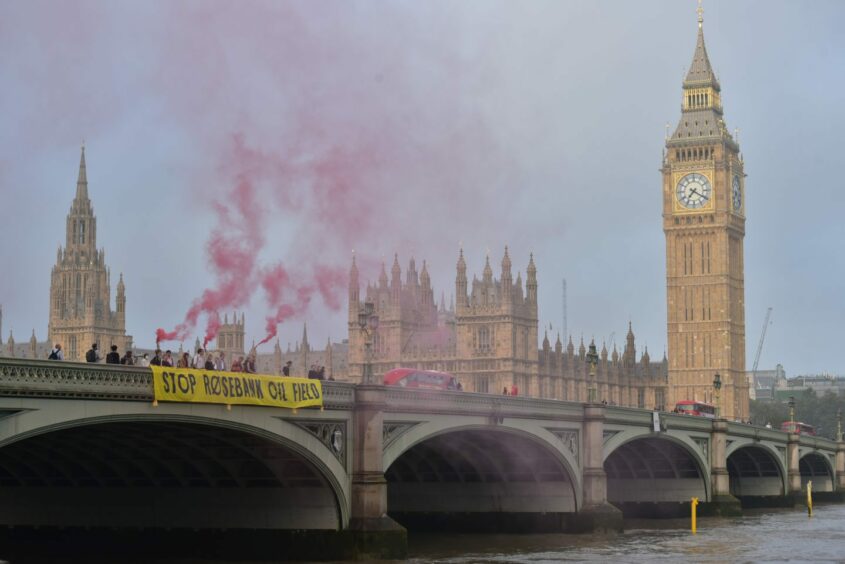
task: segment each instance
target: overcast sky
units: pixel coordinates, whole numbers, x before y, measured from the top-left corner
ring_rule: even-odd
[[[283,348],[299,339],[306,320],[312,345],[346,337],[346,276],[353,248],[359,254],[362,282],[378,277],[378,262],[398,251],[403,272],[411,255],[427,261],[436,294],[453,295],[457,250],[462,243],[470,272],[480,275],[488,248],[497,277],[504,245],[509,245],[515,270],[524,271],[532,251],[538,268],[541,328],[552,325],[551,339],[562,327],[561,280],[568,282],[568,327],[573,336],[623,343],[628,321],[653,358],[662,356],[666,341],[665,246],[662,225],[660,161],[666,123],[678,124],[682,79],[692,57],[697,32],[695,1],[403,2],[153,2],[51,2],[6,0],[0,7],[0,301],[3,307],[3,339],[27,340],[33,327],[40,340],[46,339],[50,274],[75,189],[80,142],[85,139],[90,193],[98,220],[98,246],[104,247],[114,289],[121,271],[127,287],[127,328],[138,346],[153,346],[156,327],[171,329],[181,322],[194,300],[232,274],[212,265],[207,245],[215,238],[250,255],[242,288],[249,340],[265,337],[265,317],[303,291],[312,301],[278,326]],[[708,52],[721,82],[727,125],[738,132],[747,174],[745,259],[747,363],[751,368],[767,306],[775,308],[760,362],[765,369],[782,362],[788,373],[843,372],[840,351],[845,323],[842,146],[845,80],[845,3],[835,0],[804,2],[707,0],[704,27]],[[290,277],[286,297],[273,299],[260,285],[260,275],[280,264]],[[237,195],[251,204],[221,216]],[[204,315],[189,340],[205,331]]]

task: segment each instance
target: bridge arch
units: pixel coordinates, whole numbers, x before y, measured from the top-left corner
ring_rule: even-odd
[[[669,433],[656,433],[643,429],[630,429],[616,434],[608,439],[604,448],[604,469],[607,475],[607,500],[618,506],[628,515],[660,516],[673,515],[680,511],[680,503],[688,503],[691,497],[697,497],[703,501],[712,499],[709,467],[700,448],[688,436]]]
[[[726,464],[729,475],[730,485],[730,493],[741,500],[748,497],[763,497],[784,496],[788,490],[787,470],[783,458],[783,454],[770,444],[749,439],[738,439],[732,441],[726,451]]]
[[[388,514],[411,530],[431,529],[468,530],[500,530],[514,532],[522,530],[560,530],[566,528],[567,519],[576,512],[581,503],[580,475],[575,457],[560,438],[548,430],[517,421],[495,425],[481,423],[456,425],[440,420],[416,424],[395,440],[386,445],[384,456],[385,477],[388,483]],[[577,429],[573,429],[572,436],[577,437]]]
[[[801,477],[801,484],[802,490],[806,490],[807,482],[813,480],[813,492],[830,492],[834,491],[834,468],[829,458],[822,453],[817,451],[809,451],[800,453],[799,464],[799,469]]]
[[[56,400],[55,409],[26,408],[0,420],[0,485],[0,494],[16,489],[21,500],[33,496],[48,500],[60,494],[55,504],[101,503],[107,505],[134,504],[131,511],[122,511],[123,517],[108,520],[109,525],[211,528],[326,529],[337,530],[345,527],[349,519],[349,492],[345,469],[335,457],[318,455],[323,444],[305,430],[254,408],[238,417],[218,418],[212,414],[223,407],[167,404],[154,408],[148,404],[132,403],[122,406],[118,414],[110,401],[60,406],[63,400]],[[180,513],[166,510],[168,504],[190,507],[193,502],[205,509],[182,515],[183,521],[169,522],[161,516]],[[101,526],[96,515],[101,508],[92,507],[88,515],[76,515],[88,526]],[[17,514],[27,522],[17,524],[46,524],[26,521],[38,518],[25,512]],[[72,515],[56,515],[64,524],[73,523]],[[151,461],[150,453],[155,453],[161,460]]]

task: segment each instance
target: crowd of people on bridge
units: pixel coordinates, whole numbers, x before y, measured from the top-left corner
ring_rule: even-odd
[[[224,371],[250,373],[256,373],[256,352],[254,348],[247,356],[238,356],[229,365],[226,358],[226,352],[220,351],[216,355],[199,347],[193,357],[187,352],[183,352],[181,356],[175,359],[171,350],[156,349],[151,360],[146,352],[139,356],[135,355],[132,350],[126,350],[122,358],[116,345],[112,345],[105,359],[105,364],[116,364],[132,366],[157,366],[200,369],[211,371]],[[326,377],[326,367],[312,364],[308,372],[308,379],[335,381],[333,376]],[[99,363],[102,359],[99,352],[97,343],[93,343],[85,355],[86,363]],[[47,359],[51,360],[64,360],[63,345],[56,343]],[[283,376],[291,376],[292,368],[292,361],[287,361],[282,370]]]

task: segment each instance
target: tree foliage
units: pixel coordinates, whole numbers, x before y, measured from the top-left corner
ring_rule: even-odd
[[[795,392],[795,420],[812,425],[816,428],[817,435],[829,438],[836,439],[837,427],[837,411],[841,410],[845,417],[845,398],[829,391],[820,397],[814,390],[810,389]],[[788,401],[765,401],[751,400],[750,404],[751,420],[753,424],[760,425],[770,424],[774,428],[779,429],[782,422],[790,420],[789,413]]]

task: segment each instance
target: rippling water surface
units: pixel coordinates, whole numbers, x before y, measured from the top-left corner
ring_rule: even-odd
[[[416,564],[441,563],[465,564],[498,563],[613,562],[635,563],[670,562],[726,562],[735,563],[758,562],[845,562],[845,505],[822,505],[816,507],[812,519],[801,509],[749,512],[738,518],[700,518],[697,536],[689,531],[689,519],[626,521],[624,533],[610,536],[549,534],[527,535],[409,534],[409,562]],[[270,556],[264,560],[241,560],[174,558],[163,554],[152,560],[133,555],[130,548],[120,560],[105,559],[94,550],[90,557],[81,560],[64,558],[47,560],[64,564],[80,562],[86,563],[119,562],[123,564],[266,564],[279,561]],[[27,560],[12,560],[12,564],[48,561],[42,560]],[[285,547],[281,546],[276,554],[283,555]]]
[[[410,563],[436,562],[469,564],[494,562],[515,563],[602,562],[845,562],[845,505],[816,506],[812,519],[800,510],[752,513],[739,518],[701,518],[696,536],[690,533],[688,520],[670,520],[628,521],[624,534],[613,536],[569,535],[488,535],[410,534]]]

